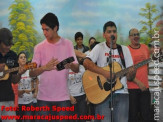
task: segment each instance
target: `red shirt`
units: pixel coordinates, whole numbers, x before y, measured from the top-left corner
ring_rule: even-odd
[[[129,46],[128,47],[130,51],[133,61],[134,65],[139,63],[140,62],[141,62],[149,58],[149,52],[148,48],[145,44],[141,44],[140,47],[141,48],[135,49]],[[137,69],[136,76],[136,78],[142,82],[146,87],[147,88],[149,88],[148,79],[148,68],[147,64]],[[133,82],[127,82],[128,88],[129,89],[139,89],[138,85]]]
[[[15,102],[14,100],[15,107],[18,107],[18,83],[14,84],[12,82],[12,87],[14,92],[15,98]]]

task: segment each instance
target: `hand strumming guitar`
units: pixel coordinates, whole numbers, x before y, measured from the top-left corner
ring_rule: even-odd
[[[18,74],[21,75],[25,73],[27,69],[25,67],[19,66]]]
[[[103,76],[110,81],[111,80],[110,75],[110,70],[109,73],[106,69],[105,71],[104,69]],[[115,81],[116,77],[115,73],[113,71],[112,76],[112,81]]]
[[[21,75],[25,73],[27,69],[24,68],[26,67],[19,66],[19,69],[17,75],[13,74],[12,76],[13,82],[14,84],[19,82],[21,78]]]
[[[3,63],[1,64],[0,65],[0,72],[2,72],[4,70],[5,64]]]
[[[126,76],[128,81],[132,81],[131,82],[135,79],[136,75],[136,69],[133,65],[130,69],[129,67],[129,71]]]

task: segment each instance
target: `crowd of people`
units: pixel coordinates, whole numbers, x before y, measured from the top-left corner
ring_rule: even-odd
[[[152,66],[154,70],[154,66],[146,64],[138,68],[135,65],[148,59],[155,56],[153,53],[155,46],[153,40],[148,46],[140,43],[140,32],[135,28],[130,29],[129,36],[130,44],[127,46],[117,44],[118,33],[117,32],[117,27],[115,23],[111,21],[106,22],[103,27],[103,36],[106,41],[99,43],[94,37],[90,37],[88,47],[83,44],[84,35],[80,32],[77,32],[74,37],[76,43],[75,47],[71,41],[62,37],[58,34],[59,26],[59,22],[57,16],[52,13],[47,13],[40,21],[40,22],[45,39],[34,47],[34,51],[33,58],[31,62],[28,62],[26,52],[21,52],[17,54],[10,49],[14,43],[12,34],[10,30],[6,28],[1,28],[0,31],[0,118],[2,122],[40,122],[51,121],[57,122],[62,121],[55,119],[47,120],[47,118],[38,119],[38,118],[31,119],[22,117],[25,115],[34,116],[46,116],[50,117],[51,115],[60,116],[76,116],[78,117],[86,115],[91,115],[95,117],[99,115],[103,116],[102,120],[89,118],[81,119],[82,118],[76,119],[71,118],[67,119],[63,118],[62,122],[84,122],[88,121],[101,122],[154,122],[154,118],[151,113],[152,113],[151,105],[154,99],[152,90],[150,83],[154,83],[155,80],[151,80],[149,76],[153,76],[151,68]],[[108,95],[106,99],[100,103],[94,104],[88,99],[84,89],[82,78],[86,70],[102,75],[106,80],[105,84],[108,89],[111,85],[110,81],[116,82],[117,77],[115,72],[114,72],[114,62],[118,63],[122,70],[128,68],[128,72],[124,73],[124,75],[118,78],[123,86],[122,88],[114,91],[112,95]],[[160,62],[159,76],[160,76],[159,87],[162,91],[163,85],[163,69],[161,56],[154,59]],[[62,71],[58,69],[58,64],[69,57],[73,57],[74,61],[72,62],[64,62]],[[24,110],[25,107],[32,107],[30,106],[41,108],[47,107],[46,110],[33,111],[31,110]],[[18,116],[22,119],[4,120],[1,117],[5,115],[10,116]],[[74,110],[64,110],[58,111],[54,110],[54,107],[69,108],[74,108]],[[36,63],[38,67],[26,68],[26,65],[30,65],[32,62]],[[7,107],[17,107],[16,111],[6,110]],[[163,113],[163,101],[160,101],[160,112]],[[7,69],[12,69],[17,68],[15,71],[5,74]],[[108,65],[111,69],[109,72],[102,67],[107,67]],[[162,115],[160,114],[159,122],[163,121]],[[161,55],[161,50],[160,45],[157,46]],[[103,83],[102,86],[102,90],[106,90]],[[97,81],[100,87],[100,80]],[[114,88],[114,84],[111,88]]]

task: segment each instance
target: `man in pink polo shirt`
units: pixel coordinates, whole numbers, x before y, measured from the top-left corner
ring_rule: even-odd
[[[50,115],[48,114],[55,115],[70,115],[70,111],[63,111],[57,112],[52,109],[54,106],[59,107],[70,107],[70,104],[68,88],[67,84],[68,74],[68,69],[70,69],[74,71],[74,72],[78,72],[79,71],[79,67],[74,51],[72,42],[68,40],[63,38],[58,35],[59,25],[58,19],[56,15],[52,13],[48,13],[41,19],[40,23],[42,27],[43,32],[46,39],[37,45],[35,46],[33,59],[32,62],[36,62],[39,67],[36,69],[31,71],[30,74],[32,77],[40,75],[40,80],[38,88],[38,97],[37,95],[38,103],[38,107],[47,106],[50,108],[50,112],[49,110],[45,111],[40,111],[36,114],[41,115]],[[63,60],[72,56],[73,56],[75,60],[73,63],[69,63],[65,65],[65,69],[60,71],[57,70],[56,65]],[[68,120],[63,120],[63,122],[68,122]],[[52,120],[56,122],[58,120]],[[43,121],[45,122],[45,120],[41,120]]]

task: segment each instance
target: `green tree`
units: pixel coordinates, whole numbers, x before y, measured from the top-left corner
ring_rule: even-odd
[[[145,20],[141,20],[140,22],[143,26],[141,30],[140,29],[140,33],[144,33],[147,34],[146,39],[146,41],[144,43],[148,44],[151,40],[154,33],[154,30],[158,30],[158,29],[155,25],[154,23],[160,18],[160,15],[155,15],[158,14],[159,11],[157,10],[156,5],[151,5],[150,3],[146,3],[145,8],[141,8],[140,11],[142,11],[138,14],[141,16],[145,18]],[[143,40],[142,38],[141,40]]]
[[[118,24],[117,31],[118,36],[117,41],[117,43],[123,45],[127,44],[127,42],[128,38],[126,38],[128,37],[124,38],[123,33],[123,29],[121,25],[122,24]]]
[[[91,34],[87,31],[85,31],[83,35],[84,36],[83,43],[84,45],[88,46],[88,45],[89,41],[88,43],[90,36],[91,38]]]
[[[18,53],[22,51],[26,51],[28,56],[29,60],[31,60],[33,55],[33,49],[37,42],[36,41],[36,35],[37,33],[35,29],[34,30],[34,25],[33,21],[34,19],[33,15],[32,10],[33,9],[29,1],[27,0],[14,0],[12,5],[9,8],[10,12],[9,19],[9,24],[10,24],[13,35],[14,47],[13,45],[11,49]]]
[[[95,36],[96,41],[101,42],[105,41],[104,37],[103,39],[103,34],[100,30],[96,30],[95,34],[94,38]]]

